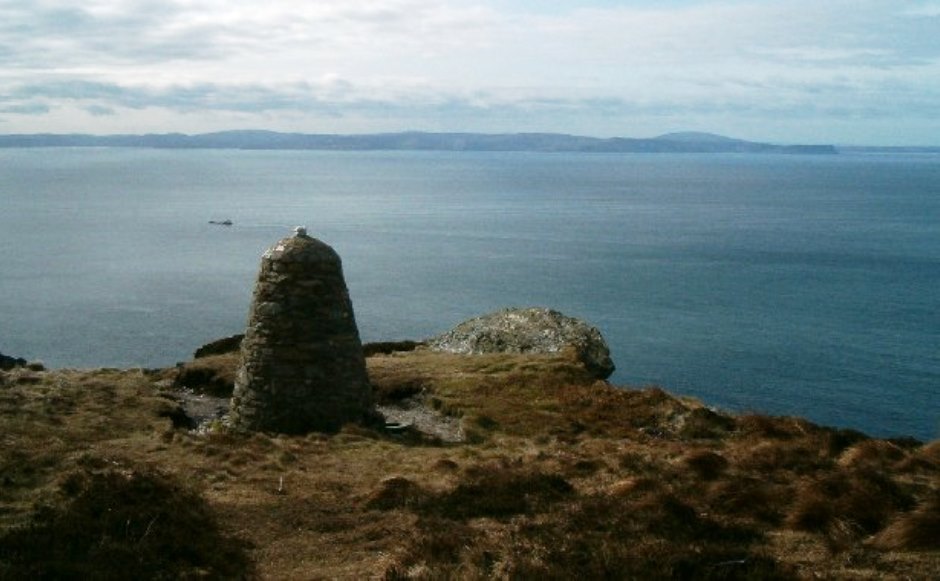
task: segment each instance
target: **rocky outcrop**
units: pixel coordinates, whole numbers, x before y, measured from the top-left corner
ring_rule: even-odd
[[[363,346],[364,357],[371,357],[377,355],[387,355],[399,352],[412,352],[424,343],[406,340],[400,341],[392,341],[365,343]]]
[[[0,370],[8,370],[12,369],[16,367],[23,367],[27,365],[27,361],[25,359],[8,356],[0,353]]]
[[[237,334],[231,336],[215,340],[205,344],[198,348],[194,353],[194,359],[237,352],[240,348],[242,341],[244,338],[244,334]]]
[[[499,353],[555,353],[570,349],[574,350],[585,367],[598,378],[605,379],[611,375],[615,368],[610,356],[609,348],[599,330],[583,321],[546,308],[504,309],[503,310],[463,322],[450,331],[428,340],[428,348],[437,351],[468,354]]]

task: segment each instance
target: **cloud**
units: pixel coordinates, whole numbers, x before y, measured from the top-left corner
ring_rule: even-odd
[[[902,83],[867,83],[849,79],[806,80],[798,77],[742,81],[733,77],[680,81],[661,91],[656,99],[641,95],[594,95],[589,91],[550,95],[531,90],[477,90],[470,92],[422,87],[391,87],[358,84],[350,80],[332,77],[322,81],[285,84],[241,83],[200,83],[159,87],[79,80],[51,81],[17,86],[8,94],[6,110],[35,115],[45,114],[57,103],[71,103],[96,114],[113,114],[122,109],[137,110],[159,108],[186,114],[207,111],[267,114],[283,112],[316,114],[340,117],[345,115],[385,117],[394,116],[412,120],[424,115],[437,121],[443,118],[465,119],[472,116],[511,118],[551,115],[568,117],[588,115],[606,117],[678,114],[692,116],[702,114],[735,113],[743,117],[778,115],[801,117],[816,115],[892,116],[915,104],[927,117],[940,113],[940,91],[925,94],[920,86]],[[709,98],[691,99],[689,95],[698,93]],[[772,92],[775,98],[764,98]]]
[[[104,117],[113,116],[117,114],[116,110],[110,107],[99,105],[90,105],[85,107],[85,111],[93,116],[98,117]]]
[[[925,2],[917,2],[905,10],[904,13],[911,16],[920,16],[932,18],[940,17],[940,2],[934,1],[929,1]]]
[[[6,106],[0,105],[0,113],[4,113],[20,115],[43,115],[50,112],[51,108],[47,104],[40,102],[33,103],[26,103]]]
[[[544,123],[556,128],[597,128],[626,133],[643,116],[695,119],[734,114],[756,121],[774,117],[883,117],[895,115],[924,119],[936,114],[935,100],[940,93],[940,42],[936,37],[937,2],[889,2],[885,0],[662,2],[564,2],[545,10],[540,3],[524,1],[470,3],[447,0],[348,0],[344,1],[152,0],[0,0],[0,105],[8,123],[16,116],[62,120],[51,113],[77,107],[98,120],[139,119],[160,109],[163,122],[180,113],[179,124],[194,122],[194,113],[261,124],[291,123],[314,127],[324,117],[386,127],[393,117],[414,128],[469,125],[487,120],[504,122],[507,130]]]
[[[222,23],[211,23],[194,18],[177,3],[116,0],[108,3],[38,2],[8,3],[0,8],[0,37],[8,50],[0,54],[0,66],[8,71],[21,71],[27,75],[52,72],[106,76],[134,76],[136,70],[143,76],[157,72],[169,64],[217,60],[232,57],[227,37],[235,33]]]
[[[320,52],[336,55],[392,45],[400,50],[433,51],[436,43],[454,45],[467,42],[468,32],[486,22],[488,10],[426,0],[348,0],[344,2],[269,0],[263,3],[244,0],[180,0],[173,2],[146,0],[118,0],[78,2],[40,0],[30,1],[17,0],[0,3],[0,34],[10,51],[5,59],[8,66],[50,70],[101,65],[170,63],[181,61],[235,61],[261,54],[273,65],[272,56],[300,51],[315,59]]]
[[[354,76],[387,76],[451,81],[463,77],[476,82],[506,83],[508,76],[542,85],[548,71],[567,79],[581,71],[614,76],[614,67],[674,67],[680,70],[768,59],[795,64],[822,60],[868,62],[891,57],[897,63],[939,53],[934,33],[893,2],[870,0],[815,2],[711,2],[643,8],[625,7],[578,9],[561,14],[499,13],[493,8],[432,0],[404,0],[327,2],[182,0],[177,2],[130,0],[55,2],[42,0],[0,4],[0,37],[9,49],[6,64],[34,69],[64,71],[80,70],[118,75],[134,74],[125,64],[150,72],[159,64],[164,79],[194,66],[197,74],[268,75],[278,78],[305,77],[305,69]]]

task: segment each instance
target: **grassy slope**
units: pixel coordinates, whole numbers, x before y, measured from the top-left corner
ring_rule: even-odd
[[[423,389],[438,410],[461,416],[469,442],[454,445],[390,436],[352,425],[339,434],[292,437],[214,433],[199,435],[173,425],[178,413],[168,380],[176,372],[13,370],[0,376],[0,579],[33,576],[172,578],[200,577],[325,578],[563,578],[580,577],[787,578],[795,577],[932,578],[940,569],[940,445],[869,439],[858,433],[822,428],[795,418],[720,415],[657,389],[619,390],[595,381],[567,357],[501,355],[465,357],[419,351],[369,357],[370,373],[379,399],[392,399]],[[230,377],[234,357],[219,357],[215,376]]]

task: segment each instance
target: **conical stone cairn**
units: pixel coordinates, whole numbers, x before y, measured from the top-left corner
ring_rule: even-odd
[[[248,327],[241,347],[241,364],[236,376],[231,409],[232,426],[237,430],[266,431],[295,434],[317,431],[334,432],[349,422],[359,421],[368,415],[372,405],[371,394],[361,342],[338,254],[329,245],[307,235],[305,228],[298,227],[294,235],[280,241],[263,255],[249,315]]]

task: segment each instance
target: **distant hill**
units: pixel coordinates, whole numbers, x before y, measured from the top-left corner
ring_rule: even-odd
[[[733,142],[744,143],[741,140],[711,133],[699,132],[676,132],[664,134],[655,138],[659,140],[689,143],[735,143]]]
[[[778,145],[746,141],[707,133],[673,133],[648,139],[618,138],[599,138],[549,133],[488,134],[470,133],[435,133],[413,132],[351,135],[287,133],[253,130],[239,130],[191,135],[177,133],[133,135],[39,134],[0,135],[0,147],[127,147],[181,149],[395,150],[460,151],[612,152],[637,153],[767,153],[834,154],[838,151],[831,145]]]

